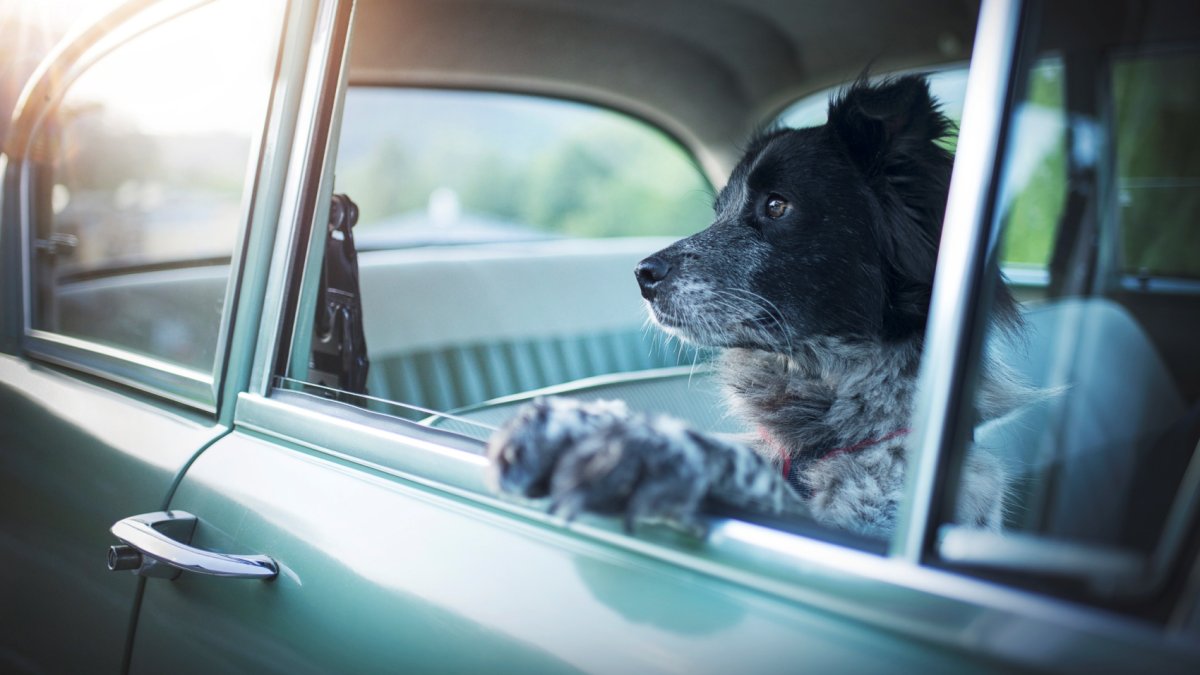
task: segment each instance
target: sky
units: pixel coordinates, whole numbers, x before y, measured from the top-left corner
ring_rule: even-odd
[[[245,69],[259,73],[258,50],[247,45],[272,45],[279,21],[276,13],[283,3],[279,0],[267,2],[220,2],[188,12],[188,20],[175,28],[147,33],[128,47],[113,53],[72,85],[72,96],[79,101],[92,100],[148,133],[184,133],[217,129],[238,130],[245,128],[244,101],[267,89],[259,79],[239,76],[225,77],[218,92],[202,86],[212,73],[238,74]],[[85,26],[120,4],[120,0],[0,0],[0,34],[17,36],[0,47],[0,135],[4,131],[22,87],[34,69],[63,35]],[[155,57],[183,44],[189,47],[166,60]],[[184,105],[206,94],[208,105]],[[245,49],[221,49],[218,44],[246,45]]]
[[[14,35],[15,39],[5,41],[4,54],[16,61],[36,63],[54,43],[77,23],[88,23],[120,4],[122,0],[0,0],[0,23],[5,27],[5,36]],[[7,58],[0,65],[6,72],[13,63]]]
[[[12,108],[27,78],[58,40],[78,23],[88,23],[120,4],[120,0],[0,0],[0,34],[5,38],[0,44],[0,141],[6,133]]]

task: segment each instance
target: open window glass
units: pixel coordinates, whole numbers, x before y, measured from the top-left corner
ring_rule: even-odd
[[[1065,593],[1107,598],[1146,594],[1162,587],[1184,549],[1200,494],[1200,380],[1195,369],[1194,337],[1200,329],[1200,283],[1196,283],[1194,245],[1200,235],[1200,211],[1195,199],[1200,153],[1200,82],[1194,76],[1200,45],[1200,18],[1192,4],[1162,2],[1095,5],[1080,3],[1033,3],[1024,23],[1030,30],[1019,53],[1015,95],[1010,102],[987,256],[993,271],[1010,251],[1028,249],[1031,236],[1049,242],[1047,297],[1024,305],[1020,327],[1012,328],[988,283],[981,291],[979,330],[958,426],[959,452],[951,458],[952,478],[962,478],[971,452],[990,451],[1007,463],[1010,479],[1005,533],[990,533],[947,524],[940,529],[938,553],[945,562]]]

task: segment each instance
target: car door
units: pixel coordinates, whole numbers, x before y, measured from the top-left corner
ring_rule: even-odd
[[[491,242],[479,249],[426,247],[359,257],[365,322],[387,328],[368,337],[366,355],[353,339],[340,343],[348,364],[398,345],[396,378],[369,374],[367,388],[349,387],[314,365],[323,261],[337,216],[332,193],[354,183],[341,173],[338,143],[346,141],[352,34],[399,35],[406,26],[380,4],[328,0],[315,6],[315,25],[276,237],[250,254],[272,251],[253,368],[237,399],[232,431],[207,447],[187,469],[160,520],[196,518],[188,542],[153,541],[163,556],[189,564],[220,553],[221,567],[200,562],[173,580],[147,579],[130,658],[132,672],[464,672],[797,672],[995,672],[1024,668],[1189,670],[1197,661],[1193,631],[1105,603],[1108,596],[1070,595],[1071,584],[1039,586],[1024,567],[1016,579],[996,573],[1026,562],[1022,536],[997,543],[942,521],[952,511],[954,459],[973,423],[950,424],[972,408],[950,394],[969,391],[970,351],[982,343],[968,307],[985,306],[990,289],[981,289],[993,181],[1016,50],[1020,8],[1000,1],[984,3],[966,107],[978,116],[964,124],[955,195],[930,332],[939,358],[926,361],[910,497],[893,540],[866,540],[805,523],[778,523],[749,514],[712,518],[703,537],[650,526],[628,534],[615,519],[585,515],[568,525],[545,513],[545,505],[499,500],[488,487],[481,440],[528,392],[480,403],[468,398],[500,382],[523,382],[521,373],[569,372],[573,336],[545,330],[543,344],[525,345],[526,334],[495,331],[496,344],[478,344],[477,312],[512,272],[570,268],[554,290],[570,294],[569,279],[590,278],[601,243]],[[677,403],[680,391],[704,396],[704,377],[685,368],[606,373],[538,391],[674,405],[676,414],[702,419],[706,412]],[[607,290],[584,285],[587,309],[579,325],[608,313]],[[455,329],[472,339],[431,350],[412,336],[443,335]],[[1102,583],[1114,560],[1083,548]],[[467,279],[459,296],[439,293],[454,284],[430,270]],[[448,199],[430,199],[430,219],[448,218]],[[368,271],[410,283],[371,286]],[[1069,551],[1051,562],[1086,568]],[[541,312],[566,323],[565,309]],[[387,296],[372,306],[371,291]],[[414,306],[429,313],[399,314]]]
[[[239,378],[225,376],[246,220],[274,70],[281,14],[278,7],[227,25],[201,2],[131,3],[59,48],[32,80],[23,97],[4,151],[3,227],[0,233],[3,330],[0,370],[0,570],[0,668],[6,672],[122,672],[142,584],[138,577],[107,572],[104,560],[113,523],[127,515],[162,509],[188,461],[230,428],[220,417],[222,387]],[[231,31],[242,38],[214,58],[207,46],[212,34]]]

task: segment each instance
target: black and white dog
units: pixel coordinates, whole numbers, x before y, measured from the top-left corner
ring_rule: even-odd
[[[540,399],[522,408],[491,440],[488,451],[496,485],[503,492],[531,497],[551,496],[551,508],[570,517],[581,510],[623,514],[629,527],[638,520],[664,520],[690,527],[706,499],[775,514],[806,513],[825,524],[880,536],[892,530],[905,481],[906,441],[952,162],[951,154],[937,143],[952,129],[921,77],[907,76],[872,85],[860,79],[831,101],[827,123],[816,128],[771,130],[754,140],[717,198],[713,225],[641,261],[635,272],[652,319],[668,333],[698,345],[721,349],[716,368],[733,410],[759,431],[744,443],[696,431],[673,419],[632,413],[620,402],[582,403],[567,399]],[[957,506],[959,523],[994,529],[1001,527],[1006,479],[1002,464],[980,450],[969,453]],[[998,366],[986,371],[977,406],[982,420],[1014,409],[1023,391]],[[1016,325],[1016,305],[1001,284],[998,320]]]

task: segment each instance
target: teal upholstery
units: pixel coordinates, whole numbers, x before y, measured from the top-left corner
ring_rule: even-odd
[[[655,237],[599,240],[569,240],[434,247],[364,252],[359,257],[368,351],[372,362],[367,386],[372,396],[431,410],[450,411],[500,397],[586,377],[695,363],[697,354],[648,325],[632,270],[638,261],[673,241]],[[416,419],[425,416],[415,411],[407,415]]]
[[[995,449],[1009,462],[1019,481],[1010,526],[1095,543],[1114,544],[1128,501],[1132,477],[1148,451],[1169,428],[1186,414],[1188,408],[1165,364],[1141,326],[1121,305],[1103,298],[1065,298],[1032,307],[1025,314],[1029,329],[1027,345],[1002,345],[1000,358],[1035,386],[1062,391],[977,430],[977,443]]]
[[[639,329],[598,334],[558,336],[449,346],[403,354],[373,357],[368,383],[370,395],[437,411],[450,411],[487,400],[608,373],[638,371],[694,363],[694,351],[680,349],[677,344],[667,345],[664,336]]]

